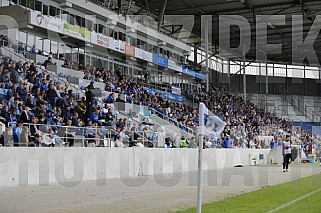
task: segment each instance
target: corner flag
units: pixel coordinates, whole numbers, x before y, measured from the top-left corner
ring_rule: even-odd
[[[206,136],[210,135],[219,136],[223,131],[226,125],[226,123],[219,118],[220,117],[214,115],[205,105],[204,103],[200,103],[199,109],[200,113],[199,117],[201,122],[200,121],[199,133],[202,135],[206,135]]]

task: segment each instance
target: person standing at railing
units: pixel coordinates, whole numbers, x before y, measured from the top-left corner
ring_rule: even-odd
[[[97,131],[98,126],[94,126],[93,124],[93,126],[89,125],[86,129],[85,136],[87,140],[88,147],[95,147],[99,146],[99,141],[100,143],[99,139],[98,130]],[[96,123],[95,121],[94,123]]]
[[[41,146],[40,142],[41,138],[41,135],[44,134],[40,131],[39,130],[37,125],[39,124],[39,119],[36,117],[32,117],[31,122],[33,123],[30,126],[30,137],[29,141],[32,141],[37,147]]]
[[[24,108],[26,109],[21,113],[20,117],[20,121],[21,120],[25,123],[29,123],[31,122],[30,115],[30,109],[28,106]]]
[[[14,146],[19,146],[19,140],[22,133],[23,123],[22,121],[18,121],[16,125],[13,129],[13,134]]]
[[[72,122],[71,120],[67,120],[66,122],[66,126],[65,129],[66,127],[65,135],[66,133],[65,138],[66,136],[65,141],[65,142],[69,143],[69,147],[73,147],[74,145],[74,138],[76,134],[73,130],[71,124],[72,126]]]

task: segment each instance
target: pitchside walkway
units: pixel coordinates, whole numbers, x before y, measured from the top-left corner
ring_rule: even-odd
[[[51,212],[60,213],[81,212],[86,213],[90,212],[101,213],[111,212],[115,213],[132,212],[172,212],[195,206],[196,200],[196,183],[197,175],[195,171],[191,173],[177,173],[173,175],[164,176],[143,176],[133,179],[114,179],[98,182],[94,181],[84,182],[76,186],[71,187],[72,184],[64,186],[56,185],[41,187],[34,186],[28,187],[18,187],[4,188],[0,189],[0,204],[2,213],[22,212],[25,213],[46,213]],[[204,173],[204,184],[203,199],[205,203],[221,200],[229,196],[243,193],[259,189],[267,185],[274,185],[314,174],[320,173],[320,166],[314,164],[314,166],[308,165],[292,165],[291,172],[283,173],[280,166],[259,166],[236,168],[219,169],[215,171],[211,170]]]

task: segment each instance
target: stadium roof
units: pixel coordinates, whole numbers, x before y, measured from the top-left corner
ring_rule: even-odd
[[[292,60],[292,48],[299,48],[292,45],[292,15],[304,15],[304,39],[309,31],[316,16],[321,14],[321,1],[301,0],[193,0],[135,0],[135,11],[132,7],[130,13],[136,15],[140,14],[150,15],[155,17],[159,20],[162,16],[162,12],[165,7],[164,15],[195,15],[194,20],[194,25],[191,36],[187,37],[179,37],[184,41],[192,45],[200,45],[201,41],[201,15],[212,15],[213,22],[212,29],[210,51],[214,54],[223,57],[231,57],[235,60],[240,60],[241,53],[237,52],[228,52],[224,51],[224,47],[219,47],[219,15],[241,15],[247,19],[251,26],[251,48],[246,56],[247,60],[256,60],[256,54],[255,42],[256,38],[256,17],[259,15],[286,15],[286,20],[285,25],[271,24],[268,28],[268,43],[275,44],[282,44],[282,54],[269,54],[268,61],[281,62],[291,64]],[[162,28],[177,37],[181,31],[181,26],[165,24],[162,21]],[[232,28],[231,41],[233,46],[239,46],[239,30]],[[321,38],[319,34],[314,44],[314,48],[317,53],[319,59],[321,59]],[[307,46],[306,52],[311,54],[311,47]],[[305,58],[304,62],[306,65],[307,61]],[[299,51],[303,51],[302,46]],[[302,63],[304,58],[303,56]]]

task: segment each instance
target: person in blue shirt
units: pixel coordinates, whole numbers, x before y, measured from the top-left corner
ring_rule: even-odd
[[[19,140],[22,133],[23,122],[22,121],[18,121],[16,126],[13,129],[13,134],[14,146],[19,146]]]
[[[51,110],[47,110],[46,113],[46,118],[49,124],[52,125],[56,125],[56,123],[53,118],[52,113],[52,111]]]
[[[98,101],[95,95],[93,95],[92,104],[93,106],[97,106],[98,105]]]
[[[272,139],[270,143],[270,147],[272,150],[275,146],[275,143],[273,139]]]
[[[19,95],[22,101],[26,102],[28,97],[28,93],[26,89],[24,84],[23,83],[19,83],[19,87],[17,87],[17,92]]]
[[[224,148],[233,148],[233,144],[232,140],[231,140],[229,135],[227,135],[224,141]]]
[[[31,54],[36,54],[37,53],[35,45],[34,44],[30,51]]]
[[[90,121],[95,122],[99,122],[100,117],[100,113],[98,109],[95,109],[95,111],[91,113],[90,117]]]
[[[131,104],[132,102],[132,97],[133,96],[129,95],[127,96],[126,97],[126,102]]]
[[[35,91],[36,89],[40,89],[41,85],[41,81],[40,78],[35,78],[33,82],[33,86],[32,90]]]
[[[44,89],[44,91],[48,91],[49,87],[48,88],[48,83],[46,79],[43,79],[41,85],[40,84],[40,88],[43,92]]]
[[[18,114],[17,116],[17,111],[15,107],[13,110],[12,108],[12,113],[10,115],[10,122],[17,122],[19,118]]]
[[[68,120],[72,118],[73,114],[71,111],[71,110],[70,106],[66,106],[66,109],[63,109],[62,112],[62,116],[64,119],[64,121]]]
[[[113,93],[109,95],[106,101],[106,103],[113,103],[114,101],[114,93]]]
[[[5,89],[10,89],[10,88],[12,85],[12,83],[10,79],[10,71],[6,70],[5,70],[3,75],[1,77],[1,82],[5,85]]]

